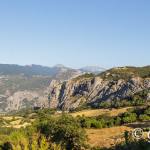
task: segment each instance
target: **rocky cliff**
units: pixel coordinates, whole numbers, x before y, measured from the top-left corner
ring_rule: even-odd
[[[132,93],[133,94],[144,89],[150,89],[150,67],[144,68],[135,68],[128,67],[130,68],[115,68],[111,70],[107,71],[100,75],[93,77],[84,78],[84,76],[81,76],[81,78],[72,79],[66,82],[55,84],[50,88],[49,98],[48,103],[49,107],[57,107],[65,109],[75,108],[81,105],[86,101],[89,103],[93,103],[103,101],[111,101],[117,99],[122,99],[126,97]],[[124,72],[126,69],[126,73]]]
[[[21,74],[17,75],[4,75],[0,76],[0,113],[4,113],[8,112],[12,110],[17,110],[23,108],[27,108],[35,106],[44,107],[48,107],[48,103],[49,89],[51,89],[53,85],[60,82],[67,81],[68,79],[76,77],[83,74],[83,72],[77,70],[65,69],[60,70],[57,74],[50,76],[43,76],[37,75],[39,76],[34,75],[30,76],[29,77]]]

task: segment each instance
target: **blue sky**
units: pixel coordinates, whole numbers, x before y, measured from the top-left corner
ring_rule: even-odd
[[[0,52],[1,56],[0,63],[25,65],[28,64],[38,64],[50,66],[60,63],[70,67],[79,68],[85,66],[98,66],[106,68],[111,68],[117,66],[143,66],[150,65],[150,0],[73,0],[27,0],[23,1],[17,0],[0,0]]]

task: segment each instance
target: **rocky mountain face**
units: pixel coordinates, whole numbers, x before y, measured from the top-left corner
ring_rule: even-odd
[[[20,74],[16,75],[12,74],[6,75],[1,75],[0,78],[0,113],[4,113],[8,112],[12,110],[16,110],[27,107],[27,108],[35,106],[46,107],[47,107],[49,91],[54,84],[68,80],[68,79],[76,77],[83,74],[83,72],[77,70],[65,69],[60,70],[57,74],[49,76],[33,75],[27,76],[29,75]]]
[[[102,74],[98,75],[99,76],[85,78],[81,76],[81,78],[72,79],[66,82],[61,83],[57,84],[53,84],[50,89],[49,98],[47,105],[52,108],[57,107],[65,109],[75,108],[81,105],[85,102],[92,103],[103,101],[111,101],[117,99],[122,99],[128,96],[132,93],[133,94],[144,89],[149,89],[150,91],[150,67],[144,68],[129,67],[127,68],[115,68],[107,71]],[[150,95],[147,96],[150,97]],[[125,72],[126,69],[126,74]]]

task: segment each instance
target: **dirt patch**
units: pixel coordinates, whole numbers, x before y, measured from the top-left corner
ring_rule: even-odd
[[[21,123],[22,119],[21,119],[14,121],[10,122],[11,125],[17,125]]]
[[[31,116],[36,115],[36,113],[32,113],[28,115],[30,116],[28,117],[33,117]]]
[[[123,137],[125,130],[131,131],[134,128],[123,126],[118,127],[120,126],[117,127],[108,128],[102,129],[88,129],[86,130],[89,138],[90,138],[88,145],[89,143],[91,146],[92,147],[98,146],[101,147],[106,147],[108,148],[123,141],[124,139]]]
[[[30,119],[30,122],[33,122],[37,119]]]
[[[22,119],[24,117],[3,117],[4,120],[12,120],[13,118],[16,119]]]
[[[6,125],[1,127],[8,127],[19,128],[23,127],[24,128],[31,125],[31,123],[29,123],[25,122],[24,124],[20,125]]]

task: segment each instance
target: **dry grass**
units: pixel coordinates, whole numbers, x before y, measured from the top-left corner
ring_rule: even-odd
[[[110,110],[108,109],[103,109],[89,110],[85,110],[73,113],[70,114],[74,117],[76,117],[78,115],[82,116],[84,114],[86,116],[95,116],[102,115],[108,113],[112,116],[116,116],[120,114],[121,113],[123,113],[127,111],[127,109],[131,108],[133,107],[125,107],[127,108],[115,109]]]
[[[32,113],[28,115],[30,116],[28,117],[33,117],[31,116],[36,115],[36,113]]]
[[[13,118],[14,117],[12,117],[3,117],[4,120],[12,120]],[[24,117],[15,117],[14,118],[15,119],[22,119]]]
[[[37,119],[30,119],[30,122],[33,122]]]
[[[4,120],[12,120],[14,118],[12,117],[3,117]]]
[[[123,135],[125,131],[126,130],[130,130],[131,132],[132,128],[130,127],[123,126],[120,126],[116,127],[101,129],[87,129],[87,132],[88,136],[90,139],[88,144],[90,144],[92,148],[93,147],[97,146],[102,147],[106,147],[108,148],[116,144],[121,142],[123,139]]]
[[[109,128],[97,129],[87,129],[86,131],[88,135],[88,136],[90,139],[88,143],[89,145],[90,143],[91,147],[97,147],[95,146],[102,147],[106,147],[108,148],[120,143],[122,141],[124,141],[124,138],[123,138],[125,130],[129,131],[133,131],[136,128],[140,128],[149,127],[150,125],[150,121],[146,121],[144,122],[138,122],[130,124],[119,126]],[[144,138],[147,138],[147,132],[144,133]]]
[[[29,123],[25,122],[24,124],[20,125],[16,125],[12,126],[15,128],[19,128],[23,127],[24,128],[31,125],[31,123]]]
[[[11,125],[19,125],[21,123],[22,119],[21,119],[14,121],[10,122]]]
[[[16,119],[22,119],[24,117],[13,117]]]
[[[29,123],[25,122],[24,124],[20,125],[5,125],[1,127],[8,127],[19,128],[23,127],[24,128],[31,125],[31,123]]]

